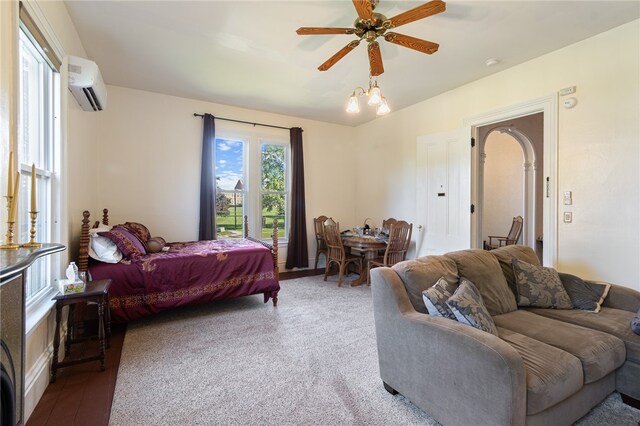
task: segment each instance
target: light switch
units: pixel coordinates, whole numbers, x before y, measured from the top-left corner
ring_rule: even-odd
[[[572,221],[572,212],[564,212],[564,222],[567,223],[571,223]]]
[[[570,191],[564,191],[563,194],[563,204],[566,205],[572,205],[572,192]]]

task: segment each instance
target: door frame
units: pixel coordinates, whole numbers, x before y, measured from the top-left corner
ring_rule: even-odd
[[[543,234],[544,238],[543,255],[543,265],[557,267],[557,255],[558,205],[557,201],[558,191],[557,178],[558,98],[557,92],[547,96],[538,98],[485,113],[469,117],[463,120],[463,126],[468,129],[470,136],[477,139],[478,128],[484,126],[516,118],[541,112],[543,113],[543,168],[545,185],[544,186],[545,193],[543,197]],[[471,153],[471,202],[476,207],[476,211],[481,210],[482,182],[479,147],[477,142]],[[478,222],[482,214],[471,214],[471,247],[480,248],[482,243],[481,227]]]

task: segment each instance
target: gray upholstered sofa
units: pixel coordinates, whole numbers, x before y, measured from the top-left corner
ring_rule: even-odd
[[[399,392],[444,425],[474,424],[479,425],[568,425],[580,418],[615,390],[631,398],[640,399],[640,337],[631,332],[629,322],[640,307],[640,292],[613,284],[599,313],[571,310],[517,308],[512,288],[516,284],[510,260],[514,257],[539,266],[538,260],[530,247],[508,246],[493,251],[467,250],[402,262],[391,268],[377,268],[371,271],[373,300],[380,372],[385,388],[392,393]],[[421,293],[442,277],[454,284],[460,276],[466,277],[477,286],[498,330],[497,336],[446,318],[428,315]]]

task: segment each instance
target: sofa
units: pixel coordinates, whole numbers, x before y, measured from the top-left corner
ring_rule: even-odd
[[[490,251],[471,249],[405,261],[390,267],[375,268],[370,273],[380,373],[385,389],[393,394],[400,393],[444,425],[474,424],[479,425],[571,425],[617,389],[626,403],[636,403],[640,398],[640,337],[631,331],[630,322],[640,307],[640,292],[612,283],[598,313],[572,309],[547,309],[516,306],[517,288],[512,264],[514,258],[540,267],[539,259],[529,247],[513,245]],[[445,317],[429,315],[421,294],[441,278],[452,284],[458,282],[462,276],[476,285],[496,327],[496,335]]]

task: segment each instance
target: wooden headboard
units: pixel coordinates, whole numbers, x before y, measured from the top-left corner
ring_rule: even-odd
[[[82,227],[81,229],[79,255],[78,270],[86,272],[88,269],[89,248],[90,240],[89,230],[91,229],[89,219],[90,213],[87,209],[83,213]],[[260,240],[248,236],[249,231],[247,215],[244,218],[244,237],[252,241],[260,243],[269,249],[272,253],[276,277],[278,274],[278,226],[277,219],[273,219],[272,240],[272,244],[267,244]],[[103,209],[102,224],[109,225],[108,209]],[[95,228],[100,224],[100,221],[96,221],[92,227]]]

